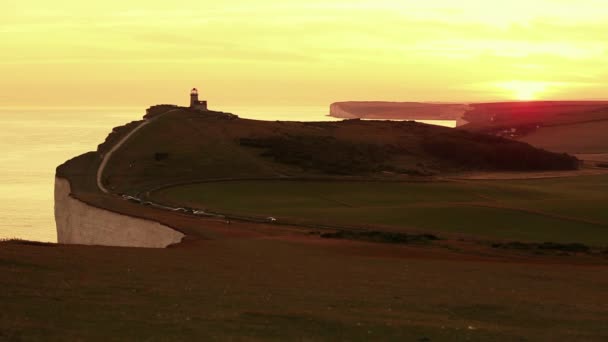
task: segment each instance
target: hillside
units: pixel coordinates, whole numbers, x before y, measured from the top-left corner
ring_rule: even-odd
[[[103,181],[113,192],[137,192],[161,185],[186,181],[212,179],[299,177],[365,177],[384,178],[425,176],[475,170],[542,170],[575,169],[579,165],[575,158],[539,150],[528,145],[506,139],[412,122],[392,122],[348,120],[341,122],[270,122],[242,119],[220,112],[200,112],[178,109],[150,119],[149,124],[121,147],[108,164]],[[128,127],[116,130],[115,135],[128,131]],[[106,147],[102,143],[100,151]]]
[[[498,129],[529,125],[532,126],[537,125],[552,126],[602,120],[608,120],[608,102],[600,101],[532,101],[526,102],[481,103],[475,104],[469,104],[471,109],[464,114],[464,119],[469,122],[464,128],[474,131],[490,131]]]
[[[605,133],[608,126],[608,102],[594,101],[547,102],[521,102],[478,104],[470,105],[473,109],[465,113],[464,117],[469,123],[461,128],[465,130],[490,134],[507,136],[551,151],[576,154],[593,154],[608,153],[608,137]]]
[[[519,140],[551,151],[575,154],[608,154],[608,119],[603,121],[586,122],[548,126],[542,126],[535,130],[516,138]]]

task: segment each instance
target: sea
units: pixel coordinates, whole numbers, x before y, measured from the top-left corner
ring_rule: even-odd
[[[114,127],[142,118],[145,113],[145,107],[107,107],[101,108],[69,107],[38,108],[34,107],[0,107],[0,166],[0,239],[18,239],[47,242],[57,242],[54,215],[53,200],[55,168],[69,159],[89,151],[94,151]],[[233,113],[245,118],[264,120],[299,121],[332,121],[337,120],[328,116],[329,106],[225,106],[216,110]]]

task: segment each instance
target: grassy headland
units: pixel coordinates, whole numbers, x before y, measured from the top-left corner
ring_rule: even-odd
[[[58,168],[57,175],[70,180],[75,198],[109,210],[161,222],[182,231],[187,236],[181,244],[163,250],[52,245],[11,242],[0,243],[0,340],[225,340],[412,340],[416,341],[459,340],[602,340],[607,338],[605,295],[607,279],[606,218],[603,208],[608,180],[605,176],[529,181],[445,181],[446,177],[464,171],[571,169],[579,164],[570,156],[543,151],[519,142],[409,122],[372,122],[354,121],[323,123],[267,122],[240,119],[219,112],[201,112],[165,107],[149,113],[150,123],[131,137],[110,159],[103,181],[115,194],[99,193],[94,179],[103,153],[138,123],[118,128],[98,150],[73,159]],[[258,217],[278,216],[278,223],[257,223],[200,216],[124,200],[117,193],[136,195],[176,206],[190,206]],[[341,225],[364,229],[340,229]]]
[[[466,170],[537,170],[576,169],[579,161],[570,156],[539,150],[528,145],[510,140],[412,122],[374,122],[355,120],[339,122],[269,122],[241,119],[217,112],[202,113],[188,110],[177,110],[155,120],[117,151],[108,165],[105,182],[116,192],[138,192],[147,190],[154,185],[161,186],[169,183],[222,178],[244,178],[322,176],[330,175],[376,177],[391,177],[442,174]]]

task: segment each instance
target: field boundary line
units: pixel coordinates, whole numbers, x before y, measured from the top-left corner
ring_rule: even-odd
[[[592,220],[588,220],[580,218],[569,216],[560,215],[534,210],[521,208],[517,207],[513,207],[501,205],[495,205],[476,203],[468,203],[469,205],[477,207],[482,207],[496,209],[502,209],[506,210],[517,211],[552,218],[560,220],[569,221],[604,227],[608,227],[608,223]]]

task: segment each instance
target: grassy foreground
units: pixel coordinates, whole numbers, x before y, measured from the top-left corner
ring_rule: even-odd
[[[306,340],[507,341],[604,340],[608,338],[607,274],[605,265],[575,265],[522,261],[498,262],[417,247],[328,240],[295,236],[278,238],[235,235],[230,238],[202,241],[198,245],[160,250],[0,243],[0,340],[143,340],[156,341],[179,340]],[[577,260],[566,257],[561,261]]]
[[[477,237],[540,242],[548,241],[566,243],[576,242],[597,246],[608,246],[608,175],[552,179],[499,181],[401,182],[303,182],[281,181],[247,181],[191,184],[164,189],[153,194],[153,199],[177,205],[184,205],[246,215],[271,216],[290,221],[357,226],[377,225],[403,229],[415,229],[425,231],[463,234]]]

